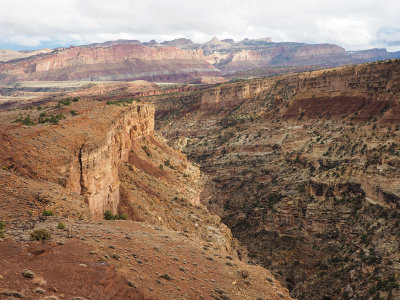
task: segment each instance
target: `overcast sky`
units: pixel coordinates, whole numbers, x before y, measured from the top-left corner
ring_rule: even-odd
[[[137,39],[143,42],[154,39],[159,42],[181,37],[189,38],[196,42],[206,42],[214,36],[239,40],[247,37],[252,38],[271,37],[275,42],[290,41],[312,43],[332,43],[340,45],[349,50],[384,47],[392,51],[400,51],[400,0],[265,0],[106,0],[0,0],[0,49],[35,49],[39,48],[75,45],[119,39]]]

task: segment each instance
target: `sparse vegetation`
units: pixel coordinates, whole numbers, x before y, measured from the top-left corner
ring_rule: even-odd
[[[50,210],[44,209],[42,213],[42,216],[54,216],[54,212]]]
[[[115,215],[109,210],[108,210],[104,212],[104,219],[107,220],[127,220],[128,218],[126,213],[115,214]]]
[[[42,112],[39,117],[38,122],[42,124],[46,123],[50,123],[54,125],[59,123],[60,120],[65,119],[65,116],[62,114],[53,115],[47,116],[45,112]]]
[[[36,229],[38,230],[34,230],[31,234],[31,239],[36,241],[40,241],[49,240],[51,237],[51,235],[49,231],[45,229]]]
[[[61,222],[59,222],[57,226],[57,229],[63,230],[67,227]]]
[[[148,147],[145,145],[143,145],[142,148],[144,152],[145,152],[148,157],[151,157],[152,156],[150,151]]]
[[[122,106],[129,104],[132,104],[134,102],[141,102],[141,99],[139,98],[134,98],[132,99],[127,99],[117,100],[111,101],[111,100],[106,102],[107,105],[111,105]]]
[[[33,125],[35,124],[33,120],[32,120],[30,115],[26,115],[28,116],[22,117],[22,116],[14,120],[16,121],[13,122],[17,123],[21,123],[23,125],[30,126],[28,125]]]
[[[4,228],[6,227],[6,223],[4,221],[0,221],[0,238],[3,238],[4,236]]]
[[[71,105],[72,101],[69,97],[68,99],[59,100],[57,106],[55,107],[59,108],[63,106],[67,106]]]

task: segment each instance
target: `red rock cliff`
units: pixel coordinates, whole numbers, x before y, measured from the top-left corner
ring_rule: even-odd
[[[0,63],[0,81],[7,82],[34,80],[125,80],[144,79],[152,81],[183,81],[205,75],[220,75],[219,71],[205,60],[202,50],[185,50],[172,47],[162,47],[156,48],[146,47],[142,45],[130,44],[126,45],[117,45],[105,48],[75,47],[70,48],[44,56],[30,58],[11,63]]]

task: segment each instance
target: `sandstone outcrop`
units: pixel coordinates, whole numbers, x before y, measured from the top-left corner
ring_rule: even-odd
[[[127,109],[122,109],[115,106],[91,104],[84,109],[91,111],[92,116],[83,120],[83,116],[69,117],[65,122],[69,128],[68,132],[59,126],[40,124],[31,129],[23,141],[16,143],[20,128],[14,124],[3,125],[4,129],[2,136],[3,141],[15,143],[11,152],[7,146],[2,148],[2,163],[19,173],[26,174],[33,178],[37,177],[61,184],[71,191],[83,195],[88,204],[91,217],[97,219],[101,218],[107,209],[116,214],[119,201],[119,187],[118,170],[120,162],[128,161],[129,151],[136,140],[153,133],[154,123],[154,108],[147,104],[139,104],[133,105]],[[54,113],[61,114],[69,111],[65,107],[56,109]],[[79,105],[75,103],[72,107]],[[79,123],[84,121],[84,125]],[[85,126],[83,131],[81,126]]]

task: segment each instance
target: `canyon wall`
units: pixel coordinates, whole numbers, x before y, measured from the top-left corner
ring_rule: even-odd
[[[206,111],[213,111],[218,110],[222,108],[232,108],[243,102],[259,95],[263,91],[271,87],[272,81],[264,80],[254,80],[247,82],[243,83],[229,84],[225,85],[223,84],[213,88],[205,90],[202,95],[201,102],[201,110]]]
[[[89,141],[81,145],[77,158],[73,160],[70,169],[70,176],[67,182],[67,187],[82,194],[88,202],[91,217],[97,219],[102,219],[104,211],[109,210],[116,214],[120,198],[119,163],[128,161],[129,155],[135,141],[153,133],[154,129],[154,107],[150,105],[137,105],[124,112],[115,120],[107,131],[103,135],[103,140],[94,142]]]
[[[395,103],[399,101],[394,95],[399,93],[400,89],[397,83],[400,79],[400,71],[396,68],[388,68],[389,61],[367,65],[360,65],[348,67],[340,67],[335,69],[316,71],[270,78],[241,81],[234,83],[222,84],[216,87],[206,90],[203,94],[201,104],[201,108],[208,111],[213,110],[218,110],[222,108],[231,108],[245,101],[256,97],[263,96],[272,88],[277,87],[282,91],[280,96],[289,99],[290,94],[290,109],[286,112],[286,117],[297,117],[301,110],[305,110],[308,114],[318,106],[319,99],[326,99],[339,98],[347,99],[345,105],[349,106],[353,105],[362,106],[372,105],[377,100],[381,101],[380,105],[385,101],[391,103]],[[392,63],[399,64],[399,60]],[[349,105],[354,99],[355,103]]]

